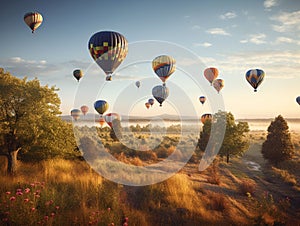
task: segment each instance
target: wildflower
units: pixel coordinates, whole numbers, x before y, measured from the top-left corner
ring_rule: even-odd
[[[28,188],[24,189],[25,194],[26,193],[29,193],[31,191],[29,190],[31,189]]]
[[[22,194],[23,196],[23,192],[21,191],[17,191],[16,194],[17,195],[21,196]]]
[[[57,211],[60,207],[59,206],[55,206],[55,208]]]
[[[56,216],[55,215],[55,213],[53,212],[49,215],[52,217]]]
[[[18,188],[20,189],[17,189],[17,192],[22,192],[22,189]]]
[[[16,197],[12,196],[11,198],[10,196],[10,201],[15,201],[16,199]]]
[[[31,187],[35,187],[35,184],[33,183],[30,184]]]
[[[32,212],[36,210],[35,207],[32,207],[31,210]]]
[[[3,218],[3,220],[2,218],[3,222],[7,222],[8,220],[8,218]]]
[[[39,198],[41,196],[37,194],[37,195],[34,196],[37,198]]]
[[[48,215],[44,216],[44,220],[46,221],[50,218],[47,216]]]
[[[27,198],[23,200],[25,201],[23,202],[27,202],[25,203],[29,202],[29,198]]]
[[[106,209],[108,210],[109,213],[111,210],[111,208]]]
[[[125,217],[125,222],[128,222],[128,217]]]
[[[123,226],[128,226],[128,223],[126,221],[124,224],[123,222]]]
[[[6,194],[9,195],[12,193],[9,191],[7,191]]]

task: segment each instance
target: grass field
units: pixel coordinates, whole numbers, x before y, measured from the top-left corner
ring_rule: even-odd
[[[54,159],[32,164],[26,163],[19,163],[17,175],[12,178],[5,175],[6,160],[0,157],[0,172],[1,176],[0,195],[0,224],[5,225],[256,225],[300,225],[300,158],[299,154],[300,134],[292,132],[293,141],[298,151],[292,160],[275,167],[268,164],[261,156],[260,147],[265,138],[266,134],[259,131],[250,132],[251,142],[249,150],[241,157],[232,158],[229,164],[219,158],[205,171],[199,173],[197,163],[189,163],[178,173],[166,181],[151,185],[138,187],[126,186],[106,180],[93,171],[85,161]],[[123,161],[133,165],[148,164],[139,158],[132,158],[120,153],[119,158]]]

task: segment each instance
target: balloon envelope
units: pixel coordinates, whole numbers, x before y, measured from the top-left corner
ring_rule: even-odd
[[[265,74],[266,73],[262,70],[260,69],[251,69],[246,72],[246,79],[250,85],[254,88],[254,92],[256,92],[258,87],[262,82],[264,78]]]
[[[205,96],[201,96],[200,95],[199,100],[202,104],[203,106],[204,102],[205,104],[206,98]]]
[[[151,105],[149,102],[148,102],[146,102],[145,105],[148,110]]]
[[[204,124],[206,120],[211,120],[212,118],[212,114],[203,114],[201,117],[201,122]]]
[[[121,120],[120,116],[118,115],[120,114],[114,113],[109,113],[105,115],[104,118],[107,124],[112,128],[113,126],[113,121],[116,120]]]
[[[125,37],[121,34],[117,32],[111,31],[101,31],[92,35],[88,43],[88,48],[90,53],[92,57],[103,71],[105,72],[107,76],[113,73],[126,57],[128,50],[128,43]]]
[[[211,67],[210,68],[206,68],[204,71],[204,76],[210,83],[212,86],[212,82],[217,78],[219,73],[217,68]]]
[[[169,94],[169,90],[166,86],[160,85],[156,86],[152,89],[152,94],[155,99],[160,103],[160,106],[162,106],[162,104],[168,96]]]
[[[81,112],[85,115],[86,115],[89,109],[88,106],[84,105],[82,106],[81,107]]]
[[[32,31],[33,34],[35,30],[42,24],[43,20],[43,18],[41,14],[37,12],[29,12],[24,15],[24,20],[27,25]]]
[[[105,110],[106,112],[109,106],[108,103],[104,100],[98,100],[94,103],[94,107],[97,112],[101,115],[104,114]]]
[[[71,115],[76,122],[80,117],[80,115],[81,111],[78,109],[74,109],[72,110],[71,111]]]
[[[148,103],[152,106],[154,103],[154,99],[150,98],[148,101]]]
[[[139,88],[141,84],[141,82],[140,81],[136,81],[135,86],[136,84],[137,88]]]
[[[220,90],[224,87],[224,80],[222,79],[215,79],[212,84],[213,86],[218,92],[219,94]]]
[[[300,106],[300,97],[299,95],[296,99],[296,101]]]
[[[152,62],[152,67],[157,76],[161,79],[164,84],[166,81],[173,72],[175,71],[176,67],[176,62],[174,58],[170,56],[164,55],[163,55],[156,57]]]
[[[77,69],[73,71],[73,75],[77,80],[78,82],[83,76],[83,72],[79,69]]]

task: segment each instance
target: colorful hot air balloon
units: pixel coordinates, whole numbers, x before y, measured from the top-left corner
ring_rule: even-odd
[[[220,90],[224,87],[224,80],[222,79],[215,79],[212,84],[213,86],[218,92],[219,94]]]
[[[105,112],[105,110],[106,112],[109,106],[108,103],[104,100],[98,100],[94,103],[94,107],[97,112],[102,116]]]
[[[204,124],[206,120],[212,120],[212,114],[203,114],[201,117],[201,122]]]
[[[101,127],[102,128],[105,122],[105,120],[102,116],[99,120],[99,123]]]
[[[210,83],[212,86],[212,82],[217,78],[219,73],[217,68],[211,67],[210,68],[206,68],[204,71],[204,75],[205,77]]]
[[[152,90],[152,94],[155,99],[160,103],[160,106],[162,106],[162,104],[168,96],[169,94],[169,90],[166,86],[162,85],[157,85],[159,86],[155,86]]]
[[[176,62],[174,58],[170,56],[164,55],[163,55],[156,57],[152,62],[152,67],[154,71],[157,75],[162,81],[164,85],[166,81],[173,72],[175,71],[176,67]]]
[[[81,112],[85,115],[86,115],[89,109],[88,106],[84,105],[82,106],[81,107]]]
[[[200,96],[199,99],[199,100],[203,106],[204,102],[205,104],[206,98],[205,96],[204,96]]]
[[[300,106],[300,97],[299,95],[296,99],[296,101]]]
[[[154,103],[154,99],[150,98],[148,101],[148,102],[151,106],[151,108]]]
[[[246,78],[247,80],[254,89],[254,92],[256,92],[258,87],[262,82],[264,78],[265,74],[265,72],[263,70],[259,69],[251,69],[246,72]]]
[[[72,110],[71,111],[71,115],[76,122],[80,117],[80,115],[81,111],[78,109],[74,109]]]
[[[148,110],[151,105],[149,102],[148,102],[146,102],[145,105]]]
[[[140,81],[136,81],[135,84],[137,87],[138,89],[140,87],[141,83]]]
[[[25,22],[32,31],[33,34],[35,30],[42,24],[43,20],[43,18],[41,14],[37,12],[29,12],[24,15],[24,20]]]
[[[90,39],[88,44],[88,48],[90,53],[92,57],[100,67],[104,71],[107,76],[106,80],[109,81],[111,80],[111,75],[122,62],[125,58],[127,54],[128,50],[128,45],[127,41],[123,35],[119,33],[111,31],[101,31],[94,34]]]
[[[120,116],[118,115],[120,114],[114,113],[109,113],[105,115],[104,118],[107,124],[112,128],[113,126],[113,121],[116,120],[121,120]]]
[[[83,72],[79,69],[77,69],[73,71],[73,76],[77,79],[78,83],[79,81],[83,76]]]

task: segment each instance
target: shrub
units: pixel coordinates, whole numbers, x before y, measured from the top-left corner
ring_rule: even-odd
[[[245,195],[253,195],[255,191],[256,187],[256,183],[253,180],[249,179],[245,179],[241,181],[240,186],[240,192]]]

